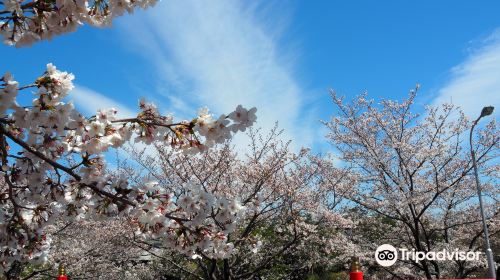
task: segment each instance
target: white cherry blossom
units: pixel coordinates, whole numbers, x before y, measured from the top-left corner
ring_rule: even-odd
[[[210,212],[215,206],[216,199],[197,184],[177,186],[180,190],[185,189],[185,199],[173,200],[173,195],[164,193],[157,182],[151,181],[131,187],[127,179],[110,174],[103,153],[112,148],[118,148],[132,140],[148,144],[158,140],[177,150],[195,153],[203,150],[204,142],[225,141],[232,136],[228,125],[236,125],[241,131],[250,123],[232,122],[224,114],[209,126],[210,133],[195,129],[198,118],[174,123],[172,115],[162,116],[154,104],[141,99],[139,105],[140,113],[125,119],[117,119],[117,109],[111,108],[98,111],[95,116],[86,118],[70,103],[65,102],[73,88],[74,75],[60,70],[48,63],[45,73],[31,85],[20,87],[8,72],[0,80],[0,158],[2,165],[0,188],[2,203],[0,207],[0,272],[4,272],[16,261],[44,262],[50,249],[50,239],[46,238],[46,227],[51,225],[57,220],[70,221],[86,219],[105,219],[116,215],[127,216],[135,221],[135,225],[146,235],[161,238],[174,249],[190,254],[195,251],[201,236],[216,240],[218,250],[209,253],[227,255],[232,251],[213,224],[207,221]],[[21,106],[16,100],[19,89],[36,89],[35,96],[31,106]],[[235,222],[242,208],[233,203],[231,207],[222,209],[225,218],[223,223]],[[174,232],[181,228],[185,234],[179,236]],[[57,1],[59,6],[72,1]]]

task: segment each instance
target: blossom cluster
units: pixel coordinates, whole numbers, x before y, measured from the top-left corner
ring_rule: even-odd
[[[210,209],[218,209],[216,213],[218,220],[227,225],[228,230],[237,217],[240,209],[236,202],[211,197],[192,186],[179,186],[185,193],[183,198],[173,200],[168,194],[155,191],[155,182],[149,182],[135,188],[125,177],[117,177],[107,172],[106,162],[102,153],[111,148],[117,148],[130,141],[149,144],[157,140],[166,143],[178,151],[193,153],[201,151],[214,142],[228,140],[235,131],[244,131],[256,121],[255,108],[248,110],[240,106],[236,110],[213,121],[207,110],[191,121],[174,122],[172,116],[162,116],[154,104],[141,100],[139,104],[140,112],[134,118],[118,119],[116,108],[99,110],[96,115],[88,118],[79,113],[71,102],[64,102],[73,87],[74,75],[59,70],[49,63],[45,73],[30,85],[21,88],[9,73],[0,79],[0,157],[2,166],[0,188],[0,272],[7,269],[12,262],[29,260],[44,262],[50,249],[50,239],[45,232],[46,227],[54,224],[56,220],[78,220],[118,215],[132,215],[143,232],[164,235],[175,245],[187,252],[204,242],[204,250],[210,250],[216,256],[219,251],[230,253],[230,246],[225,243],[224,232],[213,231],[210,223],[205,221],[211,214]],[[16,98],[19,90],[36,88],[31,106],[19,106]]]
[[[37,0],[33,1],[13,0],[5,0],[0,3],[0,36],[2,36],[5,44],[20,46],[30,45],[38,40],[50,39],[54,36],[76,30],[79,26],[85,23],[94,26],[103,26],[110,25],[114,17],[124,14],[125,12],[132,13],[136,7],[146,8],[155,4],[156,0],[92,0],[88,1],[74,0],[65,0],[45,1]]]
[[[156,182],[146,182],[134,190],[139,196],[137,200],[141,203],[142,207],[138,207],[133,210],[133,217],[137,217],[137,220],[141,226],[137,233],[144,239],[159,239],[166,248],[173,248],[194,258],[199,256],[195,253],[200,252],[212,258],[226,258],[232,253],[234,245],[227,241],[227,235],[234,231],[236,223],[244,212],[244,208],[238,200],[215,196],[201,186],[190,181],[182,186],[183,194],[177,197],[172,193],[168,194],[166,190]]]

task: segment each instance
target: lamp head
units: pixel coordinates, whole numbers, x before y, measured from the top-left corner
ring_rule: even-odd
[[[484,117],[492,114],[492,113],[494,109],[494,107],[492,106],[487,106],[482,109],[480,117]]]
[[[354,256],[354,257],[351,258],[351,267],[350,272],[359,272],[361,271],[361,267],[360,263],[359,258]]]
[[[64,264],[61,263],[59,266],[58,271],[59,269],[59,276],[65,276],[65,268]]]

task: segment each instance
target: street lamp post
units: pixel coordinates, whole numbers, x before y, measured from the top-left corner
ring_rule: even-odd
[[[493,106],[483,107],[481,114],[474,122],[471,128],[470,133],[470,147],[472,160],[474,171],[475,178],[477,191],[479,199],[480,206],[480,210],[482,221],[484,234],[486,245],[486,256],[488,264],[489,277],[494,279],[496,278],[495,273],[495,268],[493,258],[493,253],[490,246],[488,230],[485,217],[483,206],[482,196],[479,177],[477,167],[474,149],[473,147],[472,140],[473,130],[474,128],[482,117],[487,116],[492,114],[494,108]]]

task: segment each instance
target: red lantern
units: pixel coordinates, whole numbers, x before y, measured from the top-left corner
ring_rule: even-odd
[[[360,262],[358,257],[353,257],[352,260],[351,265],[350,276],[350,280],[363,280],[363,273],[361,270]]]
[[[68,280],[68,278],[65,273],[65,268],[63,264],[60,264],[59,269],[59,277],[58,275],[57,280]]]

